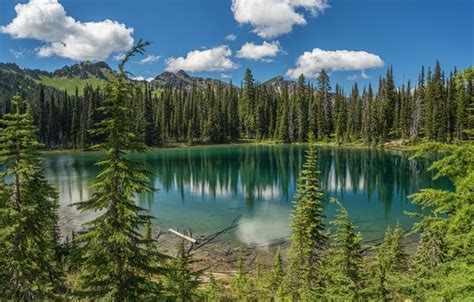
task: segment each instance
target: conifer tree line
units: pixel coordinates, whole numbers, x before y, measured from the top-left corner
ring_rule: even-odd
[[[328,201],[322,188],[315,147],[311,145],[298,180],[291,221],[290,246],[286,254],[277,248],[273,267],[264,269],[258,260],[251,271],[244,256],[237,255],[237,272],[230,282],[218,280],[210,273],[207,283],[203,283],[204,270],[196,269],[194,254],[182,242],[174,256],[160,253],[151,230],[152,215],[134,203],[136,194],[155,191],[150,182],[150,176],[140,163],[127,157],[130,152],[146,152],[146,136],[133,117],[136,112],[134,98],[138,88],[126,78],[125,64],[133,55],[142,54],[147,43],[140,41],[125,57],[119,66],[119,72],[107,81],[103,98],[91,114],[102,117],[88,133],[95,149],[104,150],[103,158],[97,163],[102,170],[93,183],[91,199],[75,204],[80,211],[96,211],[99,215],[84,224],[85,230],[64,244],[60,244],[58,233],[57,191],[46,181],[38,151],[40,147],[38,126],[34,126],[32,105],[16,95],[11,102],[12,112],[2,116],[0,132],[0,254],[0,292],[2,299],[16,301],[272,301],[342,301],[467,300],[473,296],[474,268],[474,187],[474,163],[473,128],[468,125],[463,134],[469,139],[456,145],[433,142],[416,147],[413,158],[436,154],[441,158],[430,167],[438,173],[434,177],[449,177],[455,185],[455,191],[425,189],[411,197],[414,202],[427,210],[422,214],[411,214],[419,218],[412,231],[421,235],[414,256],[406,254],[403,238],[405,233],[398,222],[393,231],[389,226],[380,245],[362,247],[362,237],[350,220],[349,214],[337,200],[339,211],[335,220],[329,223],[322,213]],[[306,116],[289,110],[299,127],[324,126],[319,120],[305,125]],[[470,124],[474,118],[474,106],[470,105],[465,114]],[[258,123],[258,119],[244,119],[244,125]],[[310,131],[307,138],[312,144],[317,136]],[[252,96],[248,93],[245,105],[251,104]],[[328,106],[327,117],[333,113]]]
[[[194,143],[217,143],[234,142],[240,139],[267,140],[286,142],[306,142],[311,133],[317,141],[333,141],[339,143],[356,142],[374,145],[400,139],[410,142],[428,141],[453,142],[468,139],[464,130],[472,126],[466,110],[472,106],[474,93],[473,82],[474,73],[472,67],[460,72],[455,70],[445,75],[438,60],[433,68],[422,68],[417,81],[402,83],[401,88],[395,85],[393,67],[388,68],[386,75],[378,80],[377,90],[371,84],[362,88],[355,82],[350,92],[337,85],[332,89],[328,73],[323,69],[314,84],[301,75],[294,85],[285,83],[278,92],[255,80],[249,68],[245,72],[245,76],[240,88],[230,84],[209,84],[203,89],[195,85],[190,89],[168,86],[156,88],[145,82],[133,88],[131,100],[133,111],[130,115],[133,119],[135,129],[143,133],[147,146],[159,146],[167,141]],[[34,91],[22,92],[31,104],[34,123],[39,129],[40,140],[47,148],[71,148],[88,149],[97,142],[88,132],[104,117],[96,109],[101,107],[107,93],[104,88],[86,86],[81,93],[76,89],[75,95],[71,95],[41,85]],[[15,109],[7,98],[0,108],[0,114],[11,112]]]

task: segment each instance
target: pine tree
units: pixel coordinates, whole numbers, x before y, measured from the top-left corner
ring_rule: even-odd
[[[304,75],[300,75],[297,82],[295,94],[297,110],[297,128],[298,132],[297,134],[299,143],[305,141],[307,137],[308,119],[308,103],[306,97],[306,88],[305,79]]]
[[[42,161],[39,156],[38,148],[40,147],[37,136],[37,130],[28,111],[26,102],[19,95],[13,98],[14,113],[4,115],[4,119],[0,121],[0,147],[0,166],[4,168],[0,175],[0,252],[1,256],[0,263],[0,292],[3,299],[15,301],[53,300],[58,297],[62,281],[62,273],[58,264],[59,258],[56,228],[58,219],[56,214],[57,206],[57,194],[54,188],[46,181],[42,168]]]
[[[291,218],[291,244],[289,252],[290,265],[286,283],[286,289],[294,299],[302,298],[303,300],[310,296],[317,294],[319,286],[318,273],[321,262],[319,252],[323,250],[327,239],[324,233],[323,198],[324,193],[322,190],[318,179],[319,175],[317,168],[317,156],[316,151],[312,145],[307,153],[305,164],[298,180],[298,186],[294,208]]]
[[[84,224],[88,230],[77,237],[81,251],[79,262],[80,272],[78,283],[83,294],[92,298],[104,298],[116,301],[138,300],[148,292],[153,292],[156,287],[155,280],[147,276],[160,270],[152,266],[152,260],[156,259],[153,251],[147,249],[147,241],[139,231],[150,218],[145,209],[135,205],[135,194],[153,192],[154,188],[150,186],[147,171],[143,169],[139,163],[126,158],[127,152],[140,152],[146,149],[141,137],[134,132],[135,126],[134,121],[130,118],[133,84],[127,81],[124,66],[133,55],[143,52],[143,48],[149,43],[140,41],[125,57],[119,65],[119,73],[108,80],[106,91],[108,96],[100,110],[106,117],[100,122],[96,124],[97,128],[91,134],[107,138],[95,147],[105,151],[105,157],[97,164],[103,168],[91,187],[93,192],[90,199],[76,204],[79,210],[100,212],[100,216]]]
[[[424,66],[422,66],[421,73],[419,77],[418,85],[414,94],[414,103],[412,109],[411,118],[410,137],[412,141],[416,141],[419,139],[420,133],[423,127],[424,113],[425,85],[425,81]]]
[[[335,138],[337,143],[340,144],[344,141],[347,126],[347,113],[346,102],[342,90],[343,89],[336,85],[335,104],[335,113],[336,121]]]
[[[393,69],[391,66],[387,71],[385,82],[383,88],[383,113],[382,134],[381,132],[383,141],[387,140],[392,131],[394,131],[394,125],[396,126],[395,118],[396,112],[396,104],[397,102],[396,97],[396,93],[393,75]]]
[[[329,76],[323,68],[319,74],[316,99],[317,97],[318,127],[318,138],[321,139],[328,138],[332,130],[332,118],[329,93],[330,89]]]
[[[204,291],[205,301],[209,302],[220,301],[224,300],[224,295],[225,289],[219,281],[215,279],[214,275],[211,272],[209,275],[209,281],[207,285],[204,288],[203,293]]]
[[[403,229],[402,229],[399,221],[398,220],[393,233],[392,241],[391,252],[393,260],[391,261],[393,262],[392,266],[392,270],[396,272],[405,272],[407,268],[407,261],[408,255],[405,253],[402,241],[403,237]]]
[[[240,251],[237,256],[237,262],[238,272],[232,281],[231,286],[235,296],[240,301],[251,301],[254,296],[254,291],[252,287],[252,283],[249,277],[245,268],[245,260]]]
[[[376,281],[377,286],[376,293],[377,291],[376,298],[386,302],[390,299],[388,285],[388,275],[390,272],[393,264],[392,249],[392,241],[393,243],[392,232],[389,225],[386,230],[384,239],[381,245],[378,250],[376,268],[377,266],[377,270],[375,276],[377,280]]]
[[[278,136],[281,141],[285,143],[290,142],[289,131],[289,117],[288,112],[289,110],[287,85],[284,85],[282,93],[281,104],[282,109],[281,111],[281,115],[279,121],[279,134]]]
[[[285,276],[283,269],[283,265],[280,247],[278,247],[274,257],[274,263],[272,268],[269,272],[266,278],[266,289],[268,293],[268,298],[273,300],[277,300],[282,291],[283,287],[284,276]]]
[[[339,206],[339,211],[335,221],[332,222],[336,229],[332,239],[331,247],[324,260],[324,268],[325,296],[327,300],[348,300],[357,301],[362,299],[360,291],[363,287],[363,278],[362,274],[363,264],[363,259],[361,253],[361,244],[362,238],[360,233],[356,232],[354,225],[350,222],[348,212],[340,203],[336,201]]]
[[[201,283],[200,279],[199,279],[204,270],[194,270],[190,267],[198,261],[193,259],[192,254],[188,251],[186,251],[184,241],[182,241],[179,245],[177,257],[171,260],[165,280],[164,285],[167,298],[176,301],[184,302],[187,301],[193,301],[198,295],[198,289]]]

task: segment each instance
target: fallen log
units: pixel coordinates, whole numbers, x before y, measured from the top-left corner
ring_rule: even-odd
[[[194,244],[198,241],[195,239],[178,232],[179,231],[176,231],[172,229],[168,229],[168,231],[180,237],[189,241]]]

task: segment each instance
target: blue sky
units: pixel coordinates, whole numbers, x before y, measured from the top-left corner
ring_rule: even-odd
[[[148,62],[139,62],[146,57],[134,59],[128,67],[135,76],[153,77],[167,69],[173,71],[183,68],[193,75],[227,79],[240,83],[246,66],[251,68],[257,80],[264,81],[276,75],[294,77],[302,72],[308,77],[314,77],[322,67],[329,69],[333,88],[337,82],[348,88],[356,81],[361,85],[377,82],[378,76],[385,73],[387,66],[393,65],[397,83],[409,79],[416,80],[421,65],[430,66],[439,58],[444,69],[449,70],[456,66],[460,69],[474,65],[474,1],[467,0],[259,0],[260,6],[253,6],[252,0],[165,0],[161,1],[143,0],[38,0],[24,1],[0,0],[0,62],[14,62],[23,67],[53,70],[85,58],[96,59],[104,58],[113,68],[118,64],[114,57],[140,38],[151,41],[152,45],[147,48]],[[14,9],[18,2],[24,5],[18,14]],[[234,40],[225,39],[229,34],[236,35]]]

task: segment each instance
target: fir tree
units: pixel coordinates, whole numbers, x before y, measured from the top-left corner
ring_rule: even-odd
[[[166,297],[174,301],[179,301],[183,302],[187,301],[191,301],[198,297],[198,288],[201,284],[200,277],[205,270],[193,270],[191,266],[199,261],[193,259],[193,257],[191,253],[185,249],[184,240],[179,245],[177,256],[170,261],[164,284]]]
[[[235,296],[240,301],[251,301],[254,296],[254,291],[252,287],[252,283],[249,277],[245,268],[245,260],[240,251],[237,256],[237,264],[238,270],[237,274],[232,281],[231,286]]]
[[[322,190],[319,181],[319,172],[317,169],[317,156],[316,151],[312,145],[306,156],[306,161],[298,181],[298,188],[295,197],[295,207],[291,216],[291,244],[289,252],[290,265],[286,283],[286,289],[293,298],[298,299],[305,299],[312,295],[316,295],[319,287],[318,273],[321,262],[319,252],[323,250],[327,239],[324,233],[323,198],[324,193]]]
[[[132,84],[127,81],[124,66],[133,55],[143,52],[143,48],[149,43],[140,41],[125,57],[119,65],[120,73],[109,80],[107,84],[108,96],[103,106],[98,109],[107,117],[98,123],[92,134],[105,137],[105,141],[95,147],[105,151],[105,157],[97,164],[103,168],[91,187],[93,192],[90,200],[76,203],[79,210],[101,212],[100,216],[84,224],[88,231],[79,235],[78,240],[81,251],[79,283],[80,292],[92,298],[104,298],[116,301],[137,300],[156,289],[155,280],[147,276],[160,271],[151,265],[155,253],[147,248],[147,241],[139,231],[150,218],[145,209],[135,205],[135,194],[151,192],[155,189],[150,186],[147,171],[142,168],[140,164],[125,157],[128,152],[140,152],[146,149],[141,137],[134,132],[134,122],[130,117]]]
[[[42,168],[42,161],[39,156],[38,148],[40,147],[37,136],[37,130],[27,109],[27,104],[19,95],[13,98],[14,113],[4,115],[4,119],[0,121],[3,128],[0,128],[0,166],[4,168],[0,175],[0,251],[1,255],[0,264],[0,292],[3,298],[7,300],[18,301],[53,300],[57,298],[62,282],[62,273],[59,267],[58,243],[56,230],[57,224],[57,194],[54,188],[46,181]]]
[[[277,300],[278,296],[281,292],[284,278],[285,275],[283,269],[283,265],[280,247],[278,247],[274,257],[274,263],[272,268],[268,274],[266,282],[267,286],[267,290],[272,300]]]
[[[349,215],[346,209],[338,202],[339,207],[339,211],[335,221],[332,222],[336,229],[332,239],[331,246],[324,262],[324,270],[325,296],[327,300],[348,300],[357,301],[362,299],[361,294],[361,290],[363,287],[363,275],[362,277],[363,259],[361,253],[361,244],[362,238],[360,233],[356,232],[355,228],[349,219]]]

